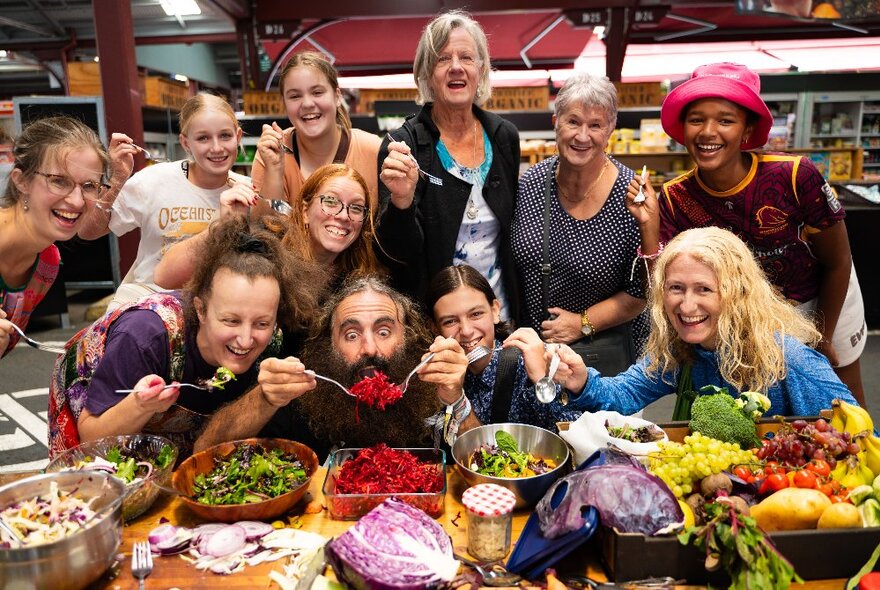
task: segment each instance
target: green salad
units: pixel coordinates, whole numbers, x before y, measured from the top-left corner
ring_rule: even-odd
[[[204,381],[204,385],[207,387],[208,391],[215,390],[223,390],[228,382],[235,380],[236,376],[230,369],[221,366],[217,368],[216,372],[212,378]]]
[[[291,491],[306,481],[308,476],[304,467],[294,454],[286,454],[280,449],[267,450],[260,445],[241,444],[228,456],[215,458],[215,467],[210,473],[196,475],[193,485],[193,498],[202,504],[217,505],[240,504],[254,503],[270,499]]]
[[[557,466],[553,460],[535,457],[529,453],[519,451],[517,442],[508,432],[498,431],[495,435],[496,445],[483,444],[472,454],[470,462],[470,469],[484,475],[505,478],[512,478],[529,477],[541,474],[553,469]]]
[[[107,471],[128,484],[148,477],[154,468],[163,469],[169,466],[174,459],[174,452],[172,447],[166,444],[161,449],[158,455],[154,458],[149,458],[145,460],[139,459],[123,449],[116,447],[110,448],[103,457],[94,457],[87,456],[76,464],[75,469],[98,470]]]

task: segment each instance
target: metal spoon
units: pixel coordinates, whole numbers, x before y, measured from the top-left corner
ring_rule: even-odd
[[[534,388],[536,397],[541,403],[548,404],[552,402],[556,397],[556,384],[552,381],[558,368],[560,361],[558,350],[554,349],[547,375],[534,384]]]
[[[502,565],[495,565],[487,569],[475,562],[455,553],[454,557],[458,560],[474,569],[477,573],[481,575],[486,586],[497,587],[505,587],[514,586],[523,579],[520,575],[507,571]]]
[[[285,201],[277,199],[271,199],[258,195],[256,196],[260,199],[266,201],[271,209],[276,212],[286,216],[290,216],[293,211],[293,209],[289,203]]]
[[[13,528],[4,520],[0,517],[0,528],[8,539],[13,548],[18,548],[22,546],[22,543],[20,538]]]

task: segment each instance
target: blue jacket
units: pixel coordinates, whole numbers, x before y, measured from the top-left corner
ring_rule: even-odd
[[[831,408],[831,401],[836,398],[858,405],[848,389],[839,379],[824,356],[790,336],[784,338],[786,366],[786,377],[773,385],[765,393],[771,402],[771,408],[765,415],[802,416],[817,416],[820,410]],[[594,369],[590,368],[587,383],[579,396],[571,400],[569,407],[589,411],[606,410],[617,411],[625,415],[633,414],[663,396],[676,393],[678,372],[652,377],[646,373],[647,359],[643,358],[624,372],[614,377],[603,377]],[[696,359],[692,367],[692,380],[695,391],[706,385],[726,387],[731,394],[738,395],[738,391],[721,377],[715,352],[696,347]]]

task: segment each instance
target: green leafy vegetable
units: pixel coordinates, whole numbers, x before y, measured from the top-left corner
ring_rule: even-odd
[[[125,460],[120,450],[116,447],[112,447],[106,454],[105,459],[110,462],[118,464]]]
[[[730,577],[730,590],[748,590],[758,588],[772,588],[776,590],[786,590],[793,581],[804,583],[788,560],[778,552],[770,539],[757,525],[752,517],[741,514],[723,497],[704,505],[707,517],[706,524],[688,528],[678,536],[679,540],[683,545],[692,545],[706,552],[706,569],[710,571],[723,567]]]
[[[294,454],[286,454],[280,449],[267,450],[260,445],[241,444],[228,456],[215,458],[215,468],[208,474],[200,474],[194,479],[193,496],[198,502],[211,505],[242,504],[258,502],[284,494],[294,489],[307,480],[306,470]]]
[[[136,476],[136,461],[132,456],[126,459],[117,463],[117,469],[116,476],[128,483],[134,480]]]
[[[153,462],[155,466],[161,469],[169,466],[173,460],[173,447],[164,444],[158,455]]]
[[[502,431],[496,431],[495,436],[496,444],[500,450],[513,454],[519,452],[517,443],[513,436],[506,432]]]
[[[205,384],[209,391],[214,389],[223,390],[228,382],[236,379],[235,375],[232,371],[225,367],[218,367],[212,379],[207,380]]]
[[[472,454],[470,464],[471,469],[481,474],[496,477],[508,478],[529,477],[549,471],[556,467],[555,462],[548,459],[539,459],[528,453],[519,451],[517,442],[511,434],[499,430],[495,435],[496,445],[484,444]]]

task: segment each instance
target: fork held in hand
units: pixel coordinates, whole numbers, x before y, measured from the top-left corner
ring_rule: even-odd
[[[174,387],[190,387],[207,391],[210,391],[209,387],[202,385],[186,383],[170,383],[165,385],[162,389],[165,390]],[[114,391],[117,393],[126,393],[141,392],[146,391],[146,389],[118,389]]]
[[[131,566],[132,574],[138,581],[138,590],[144,590],[144,579],[151,574],[153,568],[152,555],[148,541],[134,543],[133,548]]]
[[[442,179],[424,171],[420,166],[416,158],[410,153],[407,156],[415,166],[420,177],[432,184],[439,186],[443,186],[443,181]],[[397,142],[389,133],[385,135],[389,142]]]
[[[405,393],[408,387],[411,378],[423,367],[429,362],[433,359],[436,353],[432,352],[413,369],[407,376],[403,382],[400,386],[401,393]]]
[[[53,346],[36,341],[26,335],[21,328],[14,323],[10,322],[13,328],[20,336],[23,341],[28,345],[34,348],[48,352],[51,352],[57,354],[64,354],[67,350],[63,347]]]

